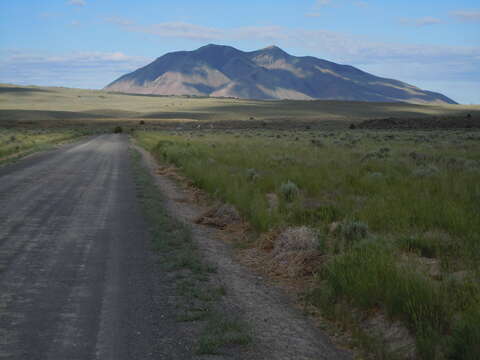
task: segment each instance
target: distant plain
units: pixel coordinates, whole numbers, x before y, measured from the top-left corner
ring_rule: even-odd
[[[169,124],[173,122],[217,122],[221,121],[238,122],[247,127],[257,121],[272,123],[287,121],[291,126],[308,122],[333,122],[343,128],[350,122],[389,117],[406,118],[464,116],[469,113],[475,116],[480,115],[480,105],[421,105],[405,103],[377,103],[315,100],[311,101],[288,100],[264,101],[204,97],[133,95],[107,92],[99,90],[88,90],[52,87],[29,87],[1,84],[0,89],[0,126],[29,125],[39,122],[46,126],[71,125],[89,125],[116,122],[135,124],[142,120],[151,125]]]

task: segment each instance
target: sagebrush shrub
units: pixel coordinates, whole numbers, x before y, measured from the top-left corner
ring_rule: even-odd
[[[259,176],[258,172],[253,168],[248,168],[246,172],[247,174],[247,179],[251,182],[256,182],[254,181],[258,180]]]
[[[413,170],[412,174],[413,176],[422,178],[423,177],[428,177],[436,175],[438,172],[439,174],[439,169],[435,166],[431,165],[429,166],[420,166]]]
[[[339,226],[337,232],[344,239],[348,242],[352,243],[362,239],[366,238],[368,234],[368,225],[362,222],[358,221],[343,221]]]
[[[297,185],[289,180],[285,183],[282,183],[280,187],[280,192],[282,196],[286,201],[290,202],[294,200],[299,194],[299,189]]]

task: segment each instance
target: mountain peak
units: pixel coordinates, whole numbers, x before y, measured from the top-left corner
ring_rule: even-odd
[[[107,86],[105,90],[132,93],[176,95],[222,96],[255,99],[319,99],[363,101],[433,103],[455,103],[450,99],[440,94],[419,89],[399,81],[377,77],[350,66],[337,64],[313,57],[297,57],[287,53],[275,44],[256,51],[244,52],[228,45],[209,44],[192,51],[183,51],[166,54],[150,64],[131,73],[124,75]]]
[[[203,49],[220,48],[234,48],[232,47],[227,45],[223,45],[211,43],[206,45],[205,45],[201,47],[198,49],[197,50]]]
[[[275,45],[270,45],[258,51],[259,52],[265,52],[279,54],[289,55],[289,54],[279,47]]]
[[[270,45],[266,47],[261,50],[280,50],[284,51],[282,49],[275,45]]]
[[[287,60],[291,58],[291,55],[289,54],[279,47],[275,45],[271,45],[256,51],[251,52],[251,54],[264,60],[259,61],[261,62],[266,62],[278,60],[280,59]]]

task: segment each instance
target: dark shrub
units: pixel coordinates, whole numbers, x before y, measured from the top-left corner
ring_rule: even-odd
[[[120,126],[116,126],[114,129],[114,133],[122,133],[123,131],[122,127]]]

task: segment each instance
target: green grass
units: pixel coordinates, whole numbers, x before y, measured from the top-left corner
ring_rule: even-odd
[[[42,150],[58,143],[67,141],[87,134],[87,132],[83,130],[57,129],[37,129],[33,130],[21,129],[8,129],[0,128],[0,159],[15,155]]]
[[[224,315],[222,316],[216,315],[209,318],[204,334],[200,335],[197,351],[198,354],[219,354],[219,349],[226,345],[245,345],[251,343],[251,337],[248,333],[248,331],[243,322],[230,316],[228,317]]]
[[[132,152],[132,156],[138,197],[141,201],[145,216],[150,227],[153,248],[157,251],[162,266],[164,270],[174,275],[175,289],[178,297],[177,302],[177,320],[183,322],[198,322],[201,329],[196,344],[196,353],[201,354],[218,354],[223,352],[225,346],[244,345],[250,342],[248,326],[239,318],[226,313],[222,306],[222,299],[227,293],[223,286],[214,285],[210,280],[210,274],[216,273],[216,268],[204,261],[196,244],[192,238],[190,230],[187,226],[170,216],[165,209],[162,195],[147,170],[141,163],[141,155],[137,152]]]
[[[428,134],[432,138],[427,145],[416,145],[417,134],[405,134],[396,141],[384,141],[386,134],[364,133],[340,133],[330,137],[328,133],[280,132],[275,137],[270,133],[241,132],[237,134],[217,133],[175,135],[138,132],[137,137],[141,143],[161,160],[175,164],[200,187],[237,206],[259,230],[264,231],[279,225],[287,224],[294,219],[297,223],[305,216],[323,217],[328,221],[344,215],[366,223],[373,232],[393,232],[441,230],[475,243],[480,231],[480,210],[477,199],[480,188],[478,181],[480,172],[480,147],[476,141],[465,142],[462,147],[450,142],[466,136],[464,133],[442,141],[441,134]],[[423,166],[408,156],[413,149],[437,157],[431,160],[440,171],[432,175],[420,177],[415,171]],[[300,195],[293,202],[283,196],[282,190],[288,182],[293,182],[300,190]],[[274,212],[268,211],[267,193],[277,193],[280,198],[280,208]],[[387,158],[367,157],[387,145],[391,149]],[[327,145],[320,149],[310,144],[310,138],[323,138]],[[306,213],[302,202],[307,201],[314,204],[310,214]],[[252,168],[257,172],[255,181],[250,180]],[[452,159],[464,163],[453,166],[448,165]]]
[[[455,305],[447,300],[447,292],[435,285],[421,274],[406,266],[400,267],[396,265],[393,251],[384,246],[371,242],[354,248],[341,255],[334,258],[324,269],[324,277],[332,291],[333,300],[345,296],[351,299],[357,307],[368,309],[383,306],[391,318],[402,318],[417,333],[420,342],[425,341],[433,335],[438,335],[443,333],[451,316],[449,309]]]
[[[136,132],[137,141],[156,156],[159,161],[173,164],[197,186],[209,192],[212,197],[234,205],[259,233],[288,226],[307,225],[320,231],[325,244],[322,249],[329,259],[319,270],[318,295],[311,297],[311,301],[326,309],[333,304],[345,301],[362,310],[382,309],[390,318],[402,320],[416,337],[418,351],[423,359],[450,358],[469,358],[464,355],[476,350],[480,324],[472,322],[467,314],[477,314],[480,308],[480,133],[461,131],[411,131],[399,132],[377,131],[290,131],[251,130],[247,131]],[[439,263],[440,273],[435,277],[430,276],[421,259],[430,259]],[[279,207],[272,208],[267,198],[276,193]],[[458,271],[465,271],[469,275],[452,281]],[[340,222],[334,233],[327,231],[333,222]]]
[[[434,282],[410,264],[398,264],[395,257],[396,251],[387,242],[377,239],[370,239],[335,257],[324,268],[322,274],[326,291],[314,301],[319,301],[324,305],[332,305],[342,298],[349,298],[356,307],[366,309],[383,308],[391,318],[402,319],[416,335],[418,352],[423,359],[436,359],[438,348],[453,358],[464,358],[462,354],[471,353],[478,349],[480,325],[475,319],[480,309],[480,286],[476,281],[462,283],[454,282]],[[454,346],[450,344],[449,335],[454,339]]]

